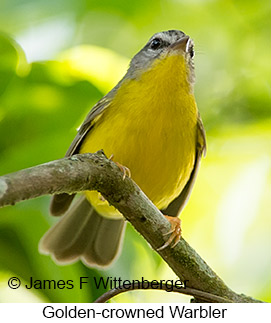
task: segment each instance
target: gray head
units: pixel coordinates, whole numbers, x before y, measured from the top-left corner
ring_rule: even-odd
[[[193,62],[194,52],[194,46],[193,42],[184,32],[177,30],[169,30],[154,34],[147,43],[133,58],[130,63],[130,66],[127,72],[126,77],[133,78],[139,77],[142,71],[146,71],[152,64],[155,59],[157,59],[163,55],[168,53],[175,49],[182,50],[181,52],[188,64],[190,68],[189,79],[193,84],[194,78],[194,66]]]

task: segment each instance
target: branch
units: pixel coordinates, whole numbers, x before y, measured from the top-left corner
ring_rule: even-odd
[[[127,177],[123,181],[123,175],[113,161],[107,159],[101,150],[100,151],[94,154],[84,154],[76,155],[26,169],[0,177],[0,206],[11,205],[23,200],[33,198],[47,194],[74,193],[87,190],[97,190],[115,207],[121,212],[124,216],[161,256],[167,263],[182,281],[188,280],[187,285],[192,288],[226,298],[230,301],[235,302],[261,302],[245,295],[236,293],[226,286],[225,284],[185,240],[181,239],[179,243],[173,248],[169,247],[158,251],[156,250],[164,244],[164,236],[170,229],[170,224],[162,214],[131,179]]]

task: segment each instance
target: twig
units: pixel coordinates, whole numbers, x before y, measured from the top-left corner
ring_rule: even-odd
[[[106,292],[94,301],[94,303],[104,303],[111,299],[112,298],[122,293],[135,290],[162,290],[168,292],[169,292],[169,286],[163,283],[161,285],[154,289],[148,286],[149,287],[143,287],[144,283],[139,283],[137,284],[132,286],[126,287],[122,285],[117,288],[112,289]],[[170,288],[170,292],[174,292],[183,294],[193,296],[204,301],[212,303],[232,303],[232,301],[228,299],[212,294],[208,293],[195,289],[187,287],[185,288],[176,288],[175,286],[171,286]]]

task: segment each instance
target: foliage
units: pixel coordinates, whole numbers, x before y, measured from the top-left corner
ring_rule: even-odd
[[[184,237],[233,289],[270,302],[270,240],[271,128],[270,85],[267,81],[271,71],[269,60],[270,1],[212,1],[188,0],[134,1],[88,1],[78,0],[54,1],[10,0],[0,4],[0,114],[0,173],[3,174],[62,157],[74,137],[76,128],[94,103],[119,80],[127,67],[129,59],[137,52],[154,32],[169,29],[182,29],[194,39],[196,46],[196,97],[207,132],[208,152],[201,169],[191,200],[182,215]],[[103,276],[120,277],[124,279],[175,279],[174,275],[129,225],[126,235],[123,252],[116,265],[105,271],[89,269],[80,263],[66,266],[57,266],[49,257],[39,254],[37,248],[40,237],[55,220],[48,215],[49,197],[44,197],[0,210],[0,301],[88,302],[93,300],[104,291],[89,285],[80,290],[77,283],[75,289],[23,291],[11,291],[6,286],[8,277],[19,276],[26,284],[31,276],[35,279],[76,280],[81,276],[96,277]],[[155,301],[188,299],[168,294],[136,292],[117,297],[119,301]]]

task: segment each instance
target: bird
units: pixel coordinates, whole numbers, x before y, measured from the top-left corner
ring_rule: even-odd
[[[199,168],[202,157],[206,154],[206,136],[201,117],[198,110],[194,94],[195,75],[194,70],[194,41],[181,30],[168,30],[154,34],[145,45],[132,59],[126,73],[116,86],[94,105],[79,129],[66,154],[67,157],[74,154],[93,153],[102,149],[107,156],[113,156],[114,161],[132,178],[158,209],[162,211],[173,227],[170,239],[160,248],[174,247],[180,239],[181,232],[178,217],[189,199]],[[72,203],[75,194],[70,195],[63,193],[52,197],[50,211],[53,216],[63,216],[40,240],[39,249],[41,253],[51,255],[57,264],[71,263],[80,260],[88,267],[107,268],[118,258],[122,245],[126,222],[121,213],[111,205],[96,191],[86,191]]]

